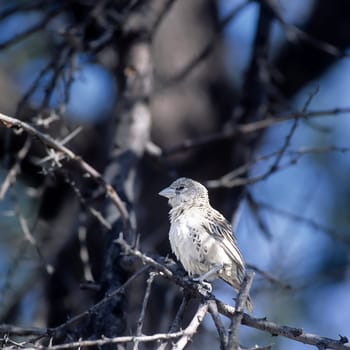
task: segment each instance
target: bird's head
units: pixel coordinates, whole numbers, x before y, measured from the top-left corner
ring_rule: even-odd
[[[208,192],[206,188],[201,184],[191,179],[182,177],[173,182],[170,186],[166,188],[159,192],[159,195],[163,196],[169,199],[170,206],[174,208],[183,205],[199,205],[208,203]]]

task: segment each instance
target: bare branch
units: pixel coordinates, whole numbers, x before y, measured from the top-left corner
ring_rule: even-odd
[[[33,348],[33,350],[59,350],[75,348],[97,346],[102,346],[108,344],[132,343],[135,342],[151,342],[163,340],[175,339],[188,334],[186,330],[182,331],[179,331],[175,333],[162,333],[150,335],[134,336],[125,336],[110,338],[104,337],[100,339],[94,340],[82,340],[74,342],[58,345],[49,346],[45,346],[39,345]]]
[[[170,87],[186,78],[196,67],[212,53],[214,48],[216,44],[216,36],[220,34],[231,22],[251,1],[246,1],[248,2],[244,2],[236,7],[226,15],[224,19],[219,23],[217,27],[217,31],[215,37],[208,42],[204,47],[204,48],[200,50],[196,56],[192,58],[190,62],[186,64],[184,68],[181,71],[177,72],[175,76],[170,78],[165,82],[157,89],[162,92],[165,89]]]
[[[345,344],[341,337],[341,340],[337,340],[309,333],[305,333],[303,329],[281,325],[259,318],[254,318],[247,314],[243,314],[242,323],[247,326],[261,330],[269,333],[274,336],[282,336],[302,343],[317,346],[324,344],[326,348],[338,350],[350,350],[350,344],[348,343]],[[228,317],[232,317],[235,313],[235,308],[227,304],[217,301],[218,308],[219,312],[227,316]]]
[[[256,266],[251,264],[247,264],[247,267],[252,270],[258,273],[264,278],[272,284],[277,286],[281,288],[286,290],[290,290],[293,289],[292,285],[288,283],[286,283],[280,280],[269,273],[263,270]]]
[[[125,289],[127,287],[137,278],[141,275],[147,270],[148,270],[150,266],[145,266],[139,270],[132,275],[125,283],[115,290],[107,295],[101,300],[97,303],[92,306],[87,310],[71,318],[64,323],[54,328],[50,329],[50,334],[55,334],[65,329],[70,325],[78,321],[96,311],[104,304],[116,295],[123,292]]]
[[[215,325],[219,335],[220,339],[220,348],[221,350],[225,350],[227,345],[228,337],[227,332],[221,320],[218,310],[216,302],[214,300],[210,300],[209,303],[209,313],[210,313]]]
[[[36,251],[42,265],[45,270],[48,274],[52,274],[54,272],[54,268],[51,264],[47,263],[42,252],[36,239],[30,230],[28,223],[26,219],[23,215],[21,210],[19,206],[17,206],[16,211],[16,212],[20,226],[26,240],[33,246]]]
[[[181,325],[185,310],[187,306],[190,299],[189,294],[185,293],[179,308],[177,311],[175,318],[169,330],[169,333],[173,333],[181,329]],[[168,343],[169,342],[163,341],[157,348],[157,350],[163,350],[167,347]]]
[[[350,55],[344,51],[341,50],[328,42],[316,38],[302,30],[294,25],[285,22],[283,18],[276,7],[275,3],[271,0],[263,0],[264,4],[270,9],[274,16],[285,30],[286,30],[287,36],[289,40],[294,42],[298,40],[302,40],[305,41],[317,49],[322,51],[332,56],[339,57],[349,57]]]
[[[80,246],[79,253],[80,251],[80,257],[83,267],[84,275],[84,279],[91,282],[94,281],[93,273],[92,273],[90,257],[88,248],[87,243],[87,235],[86,218],[86,214],[83,210],[79,215],[78,237]]]
[[[265,222],[263,218],[261,216],[259,211],[259,207],[256,203],[255,199],[250,191],[249,190],[246,194],[246,200],[249,207],[257,222],[258,226],[267,239],[271,239],[273,236],[268,226]]]
[[[103,337],[103,338],[95,340],[82,340],[65,344],[44,346],[40,345],[34,347],[31,349],[40,350],[61,350],[65,349],[95,346],[101,346],[107,344],[129,343],[150,342],[180,338],[178,342],[174,344],[173,349],[179,350],[183,349],[196,332],[198,328],[202,322],[207,312],[208,306],[207,302],[200,305],[192,320],[189,324],[184,330],[172,333],[163,333],[150,335],[132,336],[124,336],[112,338]]]
[[[303,343],[317,346],[321,344],[325,344],[327,348],[338,350],[350,350],[350,344],[344,344],[344,339],[337,340],[320,336],[315,334],[306,333],[300,328],[296,328],[277,324],[261,318],[256,318],[244,313],[242,317],[242,324],[257,329],[264,331],[276,336],[279,335]],[[158,262],[136,249],[131,248],[129,244],[120,237],[117,241],[127,253],[139,257],[143,262],[148,263],[164,274],[164,276],[173,281],[177,284],[191,292],[198,297],[207,299],[208,300],[215,300],[219,312],[229,318],[232,318],[235,314],[235,307],[224,303],[217,299],[212,294],[203,295],[195,285],[196,284],[173,274],[166,266]]]
[[[175,350],[179,350],[184,349],[184,348],[194,335],[197,331],[198,328],[202,322],[208,311],[208,302],[205,302],[199,306],[194,316],[185,331],[186,331],[177,342],[173,345],[172,349]]]
[[[228,349],[237,350],[239,349],[239,342],[238,337],[240,325],[242,321],[244,308],[248,297],[250,288],[254,277],[254,272],[248,272],[244,278],[236,300],[236,310],[231,320],[231,325],[229,330],[228,345]]]
[[[13,164],[1,186],[0,191],[0,200],[3,200],[7,192],[10,187],[16,180],[17,175],[20,173],[21,169],[21,163],[23,160],[27,155],[29,151],[31,146],[31,142],[30,138],[27,138],[24,144],[20,150],[18,151],[17,156],[16,162]]]
[[[282,216],[290,220],[296,221],[302,223],[311,227],[316,230],[322,231],[328,235],[332,238],[336,239],[350,246],[350,240],[347,238],[349,234],[343,233],[345,234],[340,233],[333,229],[317,222],[313,219],[309,218],[303,216],[289,211],[281,208],[277,208],[270,204],[260,200],[255,201],[260,208],[260,209],[264,209]]]
[[[156,277],[157,273],[155,272],[151,272],[147,280],[147,285],[144,298],[143,301],[139,319],[137,325],[136,337],[137,336],[141,336],[142,334],[143,325],[147,306],[148,304],[151,292],[151,288],[155,277]],[[139,349],[138,348],[138,346],[139,342],[135,340],[133,348],[135,350]]]
[[[112,201],[119,211],[124,225],[125,229],[130,229],[131,225],[130,224],[129,215],[124,204],[115,190],[110,184],[105,182],[102,175],[98,171],[68,148],[57,141],[47,134],[43,133],[29,124],[20,120],[0,113],[0,122],[6,127],[19,131],[23,130],[36,138],[46,146],[64,155],[65,157],[74,162],[86,173],[105,190],[106,194]]]
[[[162,156],[167,157],[177,153],[186,151],[195,148],[205,146],[209,144],[226,140],[236,137],[242,134],[247,134],[266,129],[287,121],[297,119],[308,120],[321,117],[337,116],[343,114],[350,114],[350,108],[336,108],[332,109],[311,111],[303,113],[301,112],[294,112],[276,117],[270,117],[266,116],[264,119],[254,122],[235,125],[235,128],[227,127],[221,131],[193,139],[188,139],[184,140],[178,144],[168,147],[162,150]]]
[[[68,174],[64,172],[62,172],[65,182],[70,185],[78,199],[81,205],[94,217],[100,222],[100,224],[108,230],[111,230],[112,227],[110,223],[104,217],[102,213],[93,207],[89,205],[87,200],[85,199],[77,185],[75,181],[69,178]]]
[[[173,322],[169,330],[169,332],[174,332],[180,329],[181,327],[181,323],[184,315],[185,309],[187,306],[189,302],[190,298],[188,295],[189,294],[185,294],[178,310],[175,317]]]

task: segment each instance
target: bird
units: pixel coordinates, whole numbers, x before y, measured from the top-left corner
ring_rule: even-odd
[[[245,275],[246,265],[242,255],[238,247],[236,238],[232,230],[232,226],[222,214],[211,206],[209,200],[208,191],[205,186],[198,182],[186,177],[181,177],[159,192],[160,196],[166,197],[171,208],[169,212],[170,227],[169,234],[169,239],[172,251],[190,276],[201,282],[213,280],[219,278],[223,280],[230,285],[238,292]],[[253,308],[253,303],[249,295],[245,305],[248,312],[252,312]]]

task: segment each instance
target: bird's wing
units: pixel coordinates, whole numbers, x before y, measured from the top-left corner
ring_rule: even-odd
[[[215,209],[211,208],[206,216],[206,221],[203,226],[209,233],[214,235],[217,240],[221,243],[226,253],[233,261],[242,274],[245,268],[245,264],[241,253],[238,248],[237,241],[232,231],[231,226],[224,216],[217,211]]]

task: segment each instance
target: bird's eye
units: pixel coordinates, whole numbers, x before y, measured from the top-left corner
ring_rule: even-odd
[[[176,191],[182,191],[185,187],[183,185],[179,185],[181,186],[176,187]]]

